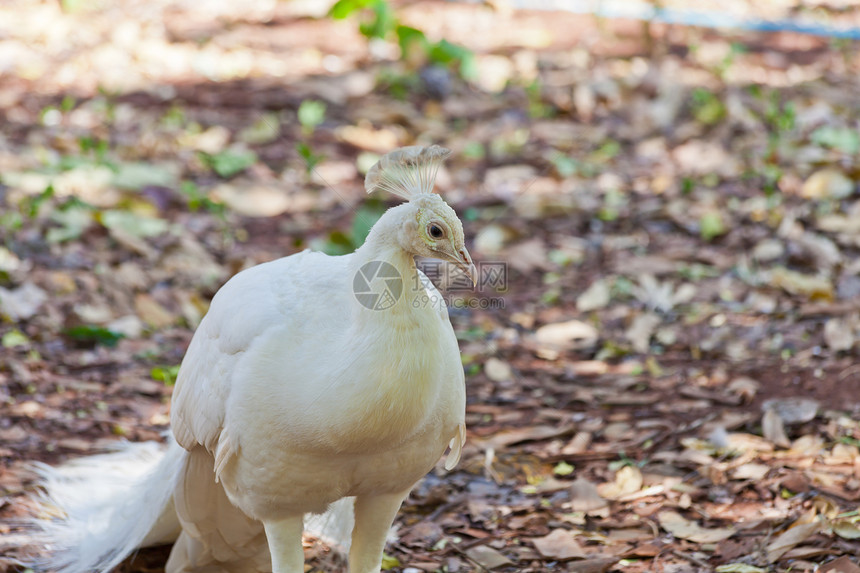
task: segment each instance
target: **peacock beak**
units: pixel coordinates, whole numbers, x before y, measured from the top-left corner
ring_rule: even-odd
[[[456,263],[458,267],[466,273],[470,278],[474,286],[477,286],[478,276],[478,271],[465,247],[459,250],[460,259]]]

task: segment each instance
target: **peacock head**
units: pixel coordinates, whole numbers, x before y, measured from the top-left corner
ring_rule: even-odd
[[[387,191],[408,200],[407,204],[400,207],[407,213],[400,237],[401,245],[410,253],[420,256],[440,259],[454,263],[470,277],[474,285],[477,281],[477,270],[465,245],[465,238],[462,224],[455,212],[438,194],[432,193],[436,175],[443,160],[450,154],[450,150],[434,145],[429,147],[404,147],[384,155],[368,172],[365,179],[365,187],[368,193],[378,189]]]

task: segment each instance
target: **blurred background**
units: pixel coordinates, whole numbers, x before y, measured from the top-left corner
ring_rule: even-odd
[[[219,285],[244,268],[310,247],[337,255],[353,251],[393,197],[365,195],[362,175],[382,154],[399,146],[440,144],[453,150],[437,188],[463,219],[471,253],[488,271],[473,292],[440,285],[447,294],[467,373],[469,444],[458,470],[428,475],[404,507],[384,566],[393,571],[858,571],[860,478],[860,366],[857,362],[860,327],[860,6],[850,0],[682,2],[567,1],[209,0],[5,0],[0,7],[0,496],[0,554],[16,546],[14,517],[27,510],[22,460],[57,462],[96,451],[116,439],[157,440],[167,428],[171,387],[188,342]],[[314,571],[340,571],[337,557],[309,541],[308,555]],[[153,549],[122,567],[129,571],[160,570],[167,552]]]

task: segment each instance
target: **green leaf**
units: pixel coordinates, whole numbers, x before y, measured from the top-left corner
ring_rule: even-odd
[[[398,40],[398,44],[401,50],[401,57],[406,59],[411,50],[415,49],[423,51],[427,50],[429,44],[424,33],[416,28],[404,25],[398,25],[395,30]]]
[[[150,373],[152,379],[154,380],[163,382],[165,385],[170,386],[174,385],[181,365],[173,365],[175,366],[153,367]]]
[[[558,463],[555,467],[553,471],[554,474],[560,476],[566,476],[572,474],[576,468],[574,466],[563,461]]]
[[[145,187],[152,186],[165,187],[170,188],[176,184],[176,178],[173,172],[159,165],[144,163],[121,163],[117,165],[117,171],[113,178],[113,184],[122,189],[138,190]]]
[[[54,196],[55,191],[52,185],[48,185],[41,193],[35,196],[29,196],[24,198],[19,205],[21,210],[27,217],[32,218],[37,216],[43,203],[50,199]]]
[[[459,61],[471,55],[473,53],[466,48],[457,44],[454,44],[444,39],[430,46],[429,55],[430,59],[435,63],[444,64],[448,64],[455,61]]]
[[[397,27],[397,19],[392,8],[388,2],[384,0],[375,0],[369,4],[374,13],[374,18],[368,22],[363,22],[359,27],[360,32],[368,38],[377,38],[384,39]]]
[[[75,340],[83,342],[88,342],[113,348],[124,335],[104,327],[93,325],[80,325],[68,328],[64,331],[67,336]]]
[[[332,6],[329,12],[329,16],[335,19],[345,19],[355,12],[367,7],[377,0],[340,0]]]
[[[334,231],[329,234],[328,238],[321,248],[322,251],[329,255],[338,255],[349,254],[355,250],[355,246],[347,235],[339,231]]]
[[[711,211],[702,215],[700,222],[700,236],[706,241],[710,241],[713,239],[726,233],[727,231],[725,224],[720,213],[716,211]]]
[[[277,114],[273,113],[267,113],[261,117],[251,125],[241,130],[238,135],[239,140],[249,144],[262,144],[269,143],[277,139],[280,133],[280,123]]]
[[[225,150],[225,151],[212,155],[205,155],[205,158],[216,174],[223,178],[229,178],[243,171],[252,165],[257,162],[257,155],[252,151]]]
[[[371,228],[379,219],[386,210],[384,204],[377,200],[370,200],[358,209],[353,220],[350,237],[352,244],[355,248],[363,244]]]
[[[2,337],[2,346],[5,348],[12,348],[20,346],[27,346],[30,342],[29,338],[20,331],[15,329],[5,333]]]
[[[326,105],[324,102],[316,100],[304,100],[300,105],[297,112],[298,119],[304,130],[310,133],[319,125],[325,121]]]
[[[76,206],[72,208],[54,211],[51,215],[51,220],[61,226],[48,229],[46,235],[47,242],[52,243],[58,243],[79,238],[93,222],[93,215],[91,209],[83,206]]]
[[[324,159],[324,155],[320,154],[315,154],[312,149],[307,143],[296,143],[296,149],[300,156],[304,159],[307,171],[309,172],[313,171],[317,164]]]
[[[558,174],[563,178],[567,178],[575,175],[578,171],[578,162],[574,159],[562,153],[557,153],[550,160],[554,166]]]
[[[693,112],[696,119],[700,122],[706,125],[714,125],[720,122],[726,116],[726,109],[721,100],[714,94],[708,90],[703,88],[697,88],[692,91],[693,108]]]
[[[101,212],[99,218],[101,223],[108,229],[121,231],[140,238],[157,236],[164,233],[168,228],[168,222],[162,219],[137,214],[132,212],[119,210],[108,210]]]
[[[476,141],[466,143],[461,152],[462,157],[469,159],[478,160],[484,159],[486,155],[486,151],[484,145]]]
[[[846,154],[853,155],[860,152],[860,134],[857,130],[849,128],[842,128],[830,126],[824,126],[815,130],[811,135],[811,141],[815,144],[835,149]]]
[[[395,557],[385,554],[383,554],[381,565],[381,570],[388,570],[392,569],[401,565],[400,561]]]

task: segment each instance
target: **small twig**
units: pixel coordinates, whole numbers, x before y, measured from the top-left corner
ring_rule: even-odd
[[[672,549],[672,554],[676,556],[691,562],[707,570],[711,570],[711,565],[705,561],[691,554],[685,553],[679,550]]]

